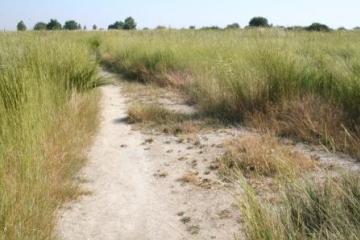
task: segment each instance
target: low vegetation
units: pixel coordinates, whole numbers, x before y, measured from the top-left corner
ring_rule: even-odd
[[[249,29],[251,30],[207,31],[151,31],[109,33],[103,41],[100,52],[103,63],[133,78],[146,82],[157,82],[162,85],[173,85],[188,93],[206,114],[233,121],[242,121],[252,118],[252,114],[261,117],[260,121],[271,122],[271,118],[280,119],[287,124],[277,124],[276,133],[286,134],[326,145],[331,149],[343,151],[359,158],[359,132],[358,125],[360,114],[360,82],[358,78],[359,58],[360,52],[356,43],[360,36],[357,32],[310,33],[306,32],[291,32],[275,29]],[[300,122],[292,132],[287,131],[291,126],[291,119],[298,115],[298,108],[304,106],[302,100],[317,104],[310,109],[303,108],[304,117],[296,118]],[[322,109],[322,113],[326,118],[324,122],[317,115],[316,108]],[[271,113],[275,108],[278,112],[276,116]],[[299,107],[294,109],[289,105],[295,105]],[[253,121],[252,126],[258,127]]]
[[[223,157],[220,160],[220,170],[223,174],[228,175],[234,174],[237,176],[239,172],[247,176],[258,176],[287,178],[299,176],[302,173],[314,169],[316,165],[313,160],[294,150],[292,147],[281,144],[277,139],[269,135],[259,136],[254,135],[238,139],[234,139],[226,144],[227,150]]]
[[[123,33],[112,33],[103,39],[103,44],[99,49],[102,62],[113,69],[139,81],[146,82],[154,82],[162,86],[172,86],[188,94],[193,102],[197,103],[204,114],[226,121],[243,124],[259,130],[257,135],[227,143],[227,151],[220,161],[220,171],[227,179],[240,180],[246,196],[241,200],[242,210],[245,220],[247,237],[252,240],[273,239],[359,239],[359,177],[322,172],[318,167],[316,160],[295,151],[292,146],[284,146],[274,135],[325,146],[332,151],[341,151],[360,159],[360,131],[359,127],[360,113],[359,48],[356,43],[360,36],[357,32],[330,31],[325,25],[314,24],[307,29],[295,31],[271,28],[250,28],[245,30],[209,31],[180,31],[166,30]]]
[[[0,239],[8,240],[29,239],[49,239],[53,234],[54,218],[56,209],[66,200],[73,198],[79,192],[71,179],[84,161],[84,149],[90,143],[92,134],[97,125],[98,103],[96,91],[91,89],[98,85],[97,72],[98,66],[86,44],[59,34],[47,35],[30,34],[26,33],[18,34],[5,34],[0,36],[0,174]]]
[[[196,115],[192,115],[174,112],[167,109],[158,104],[141,104],[137,103],[129,107],[128,114],[128,121],[131,123],[136,123],[148,126],[148,128],[155,129],[167,134],[186,134],[198,132],[201,129],[206,127],[208,125],[215,123],[209,119],[203,119],[199,120],[200,116]]]
[[[313,179],[303,180],[293,183],[288,184],[281,192],[283,196],[279,205],[275,205],[268,202],[262,202],[248,185],[246,188],[246,199],[242,203],[242,207],[246,222],[248,239],[255,240],[271,239],[278,240],[294,239],[295,240],[311,239],[338,240],[354,240],[359,239],[360,234],[359,230],[360,214],[360,180],[359,176],[350,174],[337,177],[330,177],[322,182]]]

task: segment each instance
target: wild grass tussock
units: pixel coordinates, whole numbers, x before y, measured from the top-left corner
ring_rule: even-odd
[[[239,171],[248,176],[282,177],[295,177],[300,175],[300,173],[314,169],[316,165],[314,161],[299,152],[295,151],[292,147],[280,144],[277,139],[269,135],[265,135],[263,136],[249,136],[242,138],[233,140],[225,145],[227,146],[227,150],[224,155],[220,160],[220,171],[226,175],[230,175]]]
[[[255,127],[264,133],[271,132],[282,137],[289,137],[310,143],[317,144],[322,144],[332,151],[340,151],[349,153],[356,157],[360,156],[360,130],[358,125],[354,125],[354,128],[348,130],[346,122],[349,120],[346,115],[340,107],[333,104],[328,104],[323,102],[317,97],[306,96],[304,97],[291,99],[277,104],[270,104],[266,108],[265,112],[262,111],[250,113],[246,118],[245,122],[249,126]]]
[[[310,239],[343,240],[347,239],[352,240],[360,239],[359,225],[360,201],[360,178],[356,175],[349,174],[338,177],[330,177],[323,182],[320,182],[313,179],[307,180],[303,180],[287,185],[282,192],[283,196],[280,206],[275,206],[269,203],[265,203],[258,199],[249,186],[245,190],[245,198],[242,204],[243,213],[246,220],[247,232],[248,239],[256,240],[271,239],[277,240],[286,239],[293,239],[297,240]]]
[[[86,45],[60,33],[46,34],[20,33],[22,34],[1,34],[0,43],[0,65],[5,66],[0,69],[0,190],[0,239],[49,239],[53,236],[54,212],[66,199],[73,198],[76,191],[71,179],[84,161],[83,150],[91,139],[92,134],[97,124],[98,107],[96,94],[90,94],[90,90],[97,85],[97,64],[93,59],[92,54]]]

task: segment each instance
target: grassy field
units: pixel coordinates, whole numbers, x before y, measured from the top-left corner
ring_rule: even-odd
[[[322,33],[295,32],[273,29],[249,30],[206,31],[196,30],[123,31],[84,33],[80,32],[0,33],[0,239],[52,239],[56,209],[64,202],[77,196],[79,191],[71,179],[85,160],[83,153],[90,142],[97,125],[98,109],[98,95],[94,87],[100,83],[97,74],[99,62],[113,70],[124,74],[131,79],[146,83],[153,82],[163,86],[170,86],[188,95],[193,103],[197,103],[205,116],[227,123],[241,123],[265,133],[269,138],[254,138],[231,143],[230,148],[222,160],[222,171],[226,176],[234,172],[229,166],[238,166],[237,174],[246,175],[249,167],[256,165],[260,175],[282,179],[282,208],[275,212],[272,204],[265,204],[258,199],[252,188],[246,181],[242,182],[247,197],[242,205],[247,225],[247,236],[251,239],[359,239],[360,206],[359,179],[353,176],[338,176],[317,184],[312,180],[302,182],[298,179],[302,172],[316,168],[312,160],[293,153],[291,149],[280,145],[273,135],[324,145],[331,151],[341,151],[360,159],[360,33],[355,31]],[[128,110],[133,121],[149,121],[157,125],[170,122],[178,129],[178,122],[188,121],[185,116],[173,114],[155,106],[144,107],[135,104]]]
[[[97,82],[97,65],[92,53],[84,42],[78,41],[70,36],[59,33],[43,33],[39,34],[31,33],[0,33],[0,193],[0,239],[8,240],[31,239],[35,240],[52,238],[55,216],[55,211],[64,201],[72,198],[79,193],[71,179],[84,161],[83,150],[89,144],[92,134],[96,128],[98,111],[98,94],[93,89]]]
[[[360,219],[359,177],[351,174],[341,174],[325,173],[326,179],[319,177],[308,177],[317,172],[319,167],[315,161],[278,142],[274,135],[325,146],[331,151],[345,152],[360,160],[360,33],[356,31],[320,33],[271,29],[228,31],[168,30],[132,32],[113,32],[97,36],[101,61],[112,70],[125,74],[129,78],[145,83],[154,82],[162,86],[171,86],[189,95],[194,103],[198,104],[204,114],[228,123],[241,123],[258,130],[265,136],[235,140],[227,145],[228,150],[220,161],[220,173],[227,177],[234,175],[245,191],[245,196],[240,203],[245,220],[247,238],[252,240],[305,239],[360,239],[359,225]],[[275,196],[276,202],[259,198],[259,191],[266,195],[267,190],[258,190],[255,182],[259,182],[263,185],[270,181],[276,187],[267,192]],[[160,116],[158,111],[151,110],[154,116]],[[143,112],[135,115],[143,116]]]
[[[171,85],[179,88],[188,93],[204,112],[224,120],[241,121],[250,126],[266,131],[272,131],[281,136],[288,136],[307,141],[326,145],[329,149],[342,151],[360,158],[360,132],[358,124],[360,115],[360,49],[359,45],[360,33],[356,32],[311,33],[305,32],[288,32],[281,30],[264,30],[208,31],[171,31],[113,32],[99,37],[101,44],[101,57],[104,63],[116,70],[128,76],[145,82],[154,81],[162,85]]]

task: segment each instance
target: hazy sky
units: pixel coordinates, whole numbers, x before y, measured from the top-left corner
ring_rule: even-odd
[[[178,27],[213,25],[225,26],[230,23],[237,22],[242,26],[246,25],[252,16],[266,16],[273,25],[308,25],[313,22],[322,22],[335,28],[340,26],[351,27],[360,25],[360,0],[0,0],[0,29],[14,30],[18,21],[23,20],[30,28],[38,21],[47,21],[51,18],[55,18],[62,22],[71,19],[77,20],[83,25],[90,27],[94,24],[105,28],[116,20],[121,20],[128,16],[133,16],[138,23],[139,27],[155,27],[159,25]]]

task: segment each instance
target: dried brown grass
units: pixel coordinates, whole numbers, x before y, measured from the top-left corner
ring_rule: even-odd
[[[290,137],[302,141],[315,144],[320,144],[325,146],[332,151],[339,151],[348,153],[357,158],[360,158],[360,130],[358,125],[353,122],[349,122],[349,119],[339,106],[325,102],[319,98],[311,96],[301,97],[290,100],[286,100],[279,104],[269,104],[265,111],[252,113],[247,116],[246,120],[246,124],[263,132],[270,132],[282,137]]]
[[[226,146],[227,151],[220,160],[220,170],[223,174],[227,175],[240,170],[245,175],[250,176],[259,175],[257,176],[276,177],[278,176],[283,177],[291,177],[299,175],[301,172],[311,170],[316,166],[315,162],[301,153],[296,151],[291,147],[280,144],[278,140],[270,135],[258,136],[252,135],[233,140],[227,143]]]

